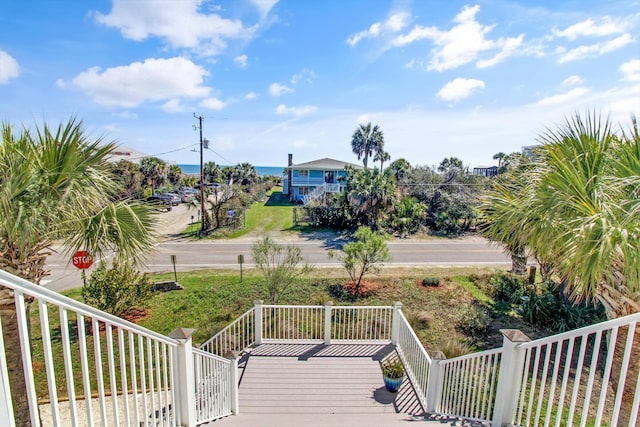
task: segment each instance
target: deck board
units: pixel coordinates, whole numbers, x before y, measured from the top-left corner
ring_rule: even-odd
[[[246,362],[239,387],[240,409],[243,414],[413,414],[423,414],[422,409],[410,383],[406,380],[398,394],[392,394],[385,390],[380,367],[380,360],[394,350],[391,346],[380,344],[338,344],[327,346],[319,344],[284,345],[276,344],[264,344],[252,350]]]

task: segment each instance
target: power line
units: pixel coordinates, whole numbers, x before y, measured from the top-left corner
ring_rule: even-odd
[[[223,156],[215,151],[208,147],[207,146],[207,150],[211,151],[212,152],[218,156],[226,162],[227,162],[229,166],[233,165],[234,163],[227,159]]]

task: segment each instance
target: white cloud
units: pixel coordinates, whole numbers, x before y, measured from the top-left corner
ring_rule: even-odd
[[[408,12],[404,11],[398,11],[393,13],[383,22],[377,22],[373,24],[366,30],[361,31],[351,36],[347,40],[347,44],[353,47],[365,38],[377,38],[384,34],[392,33],[396,33],[405,28],[411,18]]]
[[[312,70],[304,68],[300,73],[296,74],[293,75],[290,80],[291,84],[295,85],[301,81],[303,81],[310,84],[317,78],[317,74]]]
[[[74,86],[86,93],[98,104],[120,106],[130,108],[135,107],[147,101],[160,101],[183,97],[192,98],[200,98],[208,96],[210,88],[202,85],[204,76],[208,74],[205,69],[184,58],[175,57],[167,59],[147,59],[143,62],[135,62],[129,65],[110,68],[103,71],[98,67],[91,68],[77,75],[71,82]]]
[[[200,11],[203,1],[199,0],[164,1],[160,2],[153,0],[113,0],[112,10],[108,14],[94,13],[96,21],[109,27],[117,28],[125,38],[141,41],[151,37],[159,37],[174,48],[186,48],[197,49],[199,54],[208,55],[216,55],[227,46],[226,39],[244,39],[252,36],[256,28],[245,28],[241,21],[226,19],[215,13],[207,14]]]
[[[186,111],[186,107],[185,106],[181,104],[180,100],[176,98],[175,98],[168,101],[161,106],[162,110],[169,113],[181,113]]]
[[[266,17],[271,10],[278,2],[278,0],[251,0],[251,4],[252,2],[258,9],[262,18]]]
[[[584,87],[576,87],[567,92],[551,96],[541,99],[534,104],[536,106],[548,106],[566,104],[574,101],[582,97],[590,91]]]
[[[452,102],[456,102],[470,96],[474,91],[485,88],[484,80],[457,78],[444,85],[436,95],[436,97],[442,100]]]
[[[570,40],[574,40],[580,37],[602,37],[611,35],[624,33],[630,27],[630,22],[621,19],[615,20],[607,16],[604,16],[597,22],[590,18],[570,26],[563,30],[555,28],[551,32],[558,37],[563,37]]]
[[[479,5],[471,6],[465,6],[452,21],[456,24],[449,30],[444,32],[436,27],[415,26],[408,34],[396,37],[392,42],[392,46],[401,47],[425,39],[431,40],[437,47],[431,51],[431,58],[427,70],[443,71],[457,67],[476,60],[482,52],[488,52],[497,51],[492,58],[479,60],[477,66],[481,68],[493,66],[514,54],[523,41],[524,35],[520,35],[514,38],[500,38],[496,40],[491,40],[484,37],[495,27],[482,25],[474,18],[480,9]]]
[[[583,45],[567,50],[561,47],[558,51],[560,54],[559,63],[564,63],[591,57],[596,57],[620,49],[636,40],[629,34],[624,34],[606,42],[597,43],[590,45]]]
[[[619,68],[623,75],[623,80],[633,82],[640,82],[640,59],[633,59],[622,64]]]
[[[288,107],[284,104],[279,104],[276,109],[276,114],[281,115],[291,115],[299,117],[311,114],[317,110],[316,106],[309,105],[297,107]]]
[[[20,68],[18,62],[10,55],[4,51],[0,50],[0,84],[6,84],[10,79],[18,77],[20,73]]]
[[[568,87],[580,85],[584,83],[584,79],[581,77],[577,75],[573,75],[568,77],[562,82],[562,86],[564,86]]]
[[[291,88],[286,86],[278,83],[272,83],[269,87],[269,92],[272,96],[276,96],[277,97],[287,93],[291,93],[295,91]]]
[[[213,97],[205,99],[200,103],[201,107],[218,111],[222,110],[227,104],[225,102]]]
[[[256,99],[258,96],[258,94],[254,92],[250,92],[245,95],[245,99],[249,100],[254,99]]]
[[[234,58],[234,62],[239,66],[242,68],[246,68],[247,67],[248,59],[247,55],[239,55]]]

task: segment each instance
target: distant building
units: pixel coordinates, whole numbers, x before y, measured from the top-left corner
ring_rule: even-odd
[[[113,163],[116,163],[121,160],[126,160],[138,164],[142,158],[149,157],[148,155],[132,148],[120,145],[113,149],[111,153],[107,157],[106,155],[106,160]]]
[[[498,173],[498,166],[479,166],[473,168],[473,174],[488,177],[496,176]]]
[[[345,166],[350,166],[357,169],[362,169],[362,166],[329,158],[325,158],[308,162],[297,164],[293,164],[292,159],[292,154],[288,154],[288,164],[283,177],[283,192],[288,195],[291,201],[301,201],[305,204],[314,199],[320,198],[326,193],[339,193],[343,191],[345,184],[339,179],[346,176]]]

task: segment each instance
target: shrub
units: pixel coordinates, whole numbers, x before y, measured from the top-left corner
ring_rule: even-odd
[[[524,286],[521,277],[511,273],[499,272],[489,278],[490,294],[496,300],[519,304],[524,293]]]
[[[591,304],[579,303],[573,303],[565,298],[555,283],[545,283],[537,288],[529,288],[522,300],[522,304],[520,310],[522,315],[525,320],[534,325],[551,329],[553,331],[558,333],[590,325],[600,320],[604,320],[604,311],[602,306],[595,306]]]
[[[405,317],[411,326],[414,330],[419,329],[423,329],[428,328],[433,318],[431,314],[425,311],[414,310],[408,309],[410,310],[403,310]]]
[[[470,305],[459,313],[459,316],[456,322],[456,326],[460,331],[473,336],[485,335],[488,329],[491,319],[486,309],[477,305]]]
[[[436,287],[440,285],[440,279],[436,277],[428,277],[430,276],[423,278],[421,282],[423,286],[434,287]]]
[[[115,260],[111,268],[107,268],[105,263],[101,262],[88,279],[82,289],[82,296],[85,303],[117,316],[124,316],[133,309],[145,306],[152,293],[152,282],[148,275],[141,274],[130,265],[126,264],[121,265]]]
[[[370,228],[364,227],[360,227],[354,234],[356,241],[345,244],[343,248],[342,261],[344,266],[350,277],[353,289],[351,293],[356,296],[360,296],[362,292],[362,280],[365,274],[378,272],[378,264],[392,260],[386,243],[381,236],[373,232]],[[335,252],[330,251],[328,256],[332,257],[336,256]]]
[[[465,343],[452,338],[449,338],[442,342],[439,347],[439,350],[449,359],[461,356],[472,353],[473,349]]]

